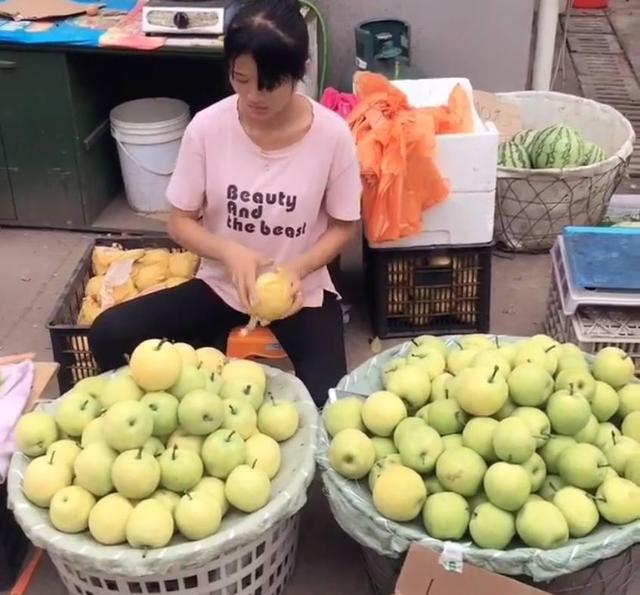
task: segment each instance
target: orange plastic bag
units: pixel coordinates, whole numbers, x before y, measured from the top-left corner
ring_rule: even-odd
[[[348,118],[356,144],[363,185],[362,208],[365,233],[370,242],[389,241],[419,233],[422,229],[422,214],[425,209],[446,200],[450,186],[442,176],[435,160],[437,134],[471,132],[473,128],[469,99],[461,87],[454,88],[447,105],[433,108],[411,108],[405,95],[381,75],[364,72],[355,76],[355,91],[359,102]]]

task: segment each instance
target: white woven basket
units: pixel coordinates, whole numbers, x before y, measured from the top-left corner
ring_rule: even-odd
[[[307,489],[313,477],[318,435],[318,412],[313,400],[300,380],[277,369],[264,366],[270,392],[279,398],[294,401],[300,416],[299,428],[295,436],[282,444],[282,465],[272,484],[272,498],[263,509],[248,515],[231,510],[225,517],[218,533],[202,540],[191,542],[176,536],[167,547],[144,552],[125,545],[104,546],[97,543],[86,533],[70,535],[59,532],[49,523],[47,510],[37,508],[27,501],[22,492],[22,479],[29,459],[20,453],[14,453],[8,475],[8,503],[25,534],[36,546],[46,550],[70,593],[84,595],[113,595],[120,592],[129,595],[174,593],[178,595],[280,595],[294,569],[298,535],[298,513],[305,503]],[[56,403],[45,405],[47,409],[56,408]]]
[[[593,165],[562,169],[542,169],[538,170],[498,167],[497,176],[495,234],[498,241],[509,250],[527,252],[548,251],[564,227],[570,225],[597,225],[602,220],[612,195],[624,175],[633,147],[635,133],[630,123],[620,112],[609,106],[589,99],[553,92],[529,91],[499,94],[501,99],[520,108],[524,128],[538,129],[560,123],[566,124],[578,130],[584,139],[594,142],[603,148],[609,159]]]
[[[134,595],[147,594],[170,595],[280,595],[294,571],[299,531],[299,516],[295,515],[278,523],[267,531],[261,538],[230,550],[199,567],[167,573],[133,577],[93,572],[87,573],[81,571],[62,555],[49,554],[52,561],[69,593],[92,595]]]

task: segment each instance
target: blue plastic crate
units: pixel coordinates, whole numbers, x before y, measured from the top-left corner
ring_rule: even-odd
[[[563,231],[564,242],[572,277],[576,285],[589,289],[630,290],[640,290],[640,228],[592,227],[566,227]]]

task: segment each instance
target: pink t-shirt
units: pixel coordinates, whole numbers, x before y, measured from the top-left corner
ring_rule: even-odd
[[[214,234],[229,238],[270,258],[276,264],[289,262],[311,248],[325,231],[330,217],[346,221],[359,220],[361,187],[359,169],[354,143],[347,125],[339,116],[311,100],[314,116],[310,129],[300,141],[282,150],[264,151],[252,142],[240,124],[237,109],[237,96],[231,96],[198,113],[189,125],[183,138],[175,169],[167,191],[168,201],[178,209],[192,211],[203,209],[203,225]],[[243,309],[226,267],[219,261],[203,259],[197,276],[207,282],[225,302],[238,311]],[[304,306],[317,307],[322,306],[324,290],[336,292],[327,269],[323,267],[303,279]]]

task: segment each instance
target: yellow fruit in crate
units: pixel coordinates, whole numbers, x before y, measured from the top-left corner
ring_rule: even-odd
[[[144,255],[136,262],[141,265],[146,266],[156,264],[162,265],[168,270],[170,254],[167,249],[159,248],[150,248],[145,250]]]
[[[134,266],[132,273],[133,282],[138,290],[142,291],[166,281],[167,275],[167,267],[161,263],[157,263],[146,265],[142,265],[139,263]]]
[[[213,373],[220,373],[225,365],[226,361],[226,355],[214,347],[203,347],[196,350],[195,351],[197,358],[197,363],[202,371],[209,375]]]
[[[210,536],[216,533],[220,525],[222,517],[221,507],[216,497],[204,491],[187,492],[181,499],[174,509],[175,522],[181,534],[186,538],[190,540],[199,540]]]
[[[122,255],[122,249],[120,248],[103,246],[96,246],[92,252],[92,270],[95,275],[102,275],[106,274],[109,268],[118,256]]]
[[[175,287],[189,281],[189,279],[184,277],[180,277],[174,276],[176,277],[169,277],[166,281],[166,287],[169,288]]]
[[[427,494],[426,488],[422,478],[417,472],[402,465],[392,464],[387,467],[380,475],[375,482],[372,495],[375,508],[386,518],[400,522],[406,522],[415,519],[420,513],[425,502]]]
[[[116,493],[112,493],[100,499],[95,505],[90,513],[88,522],[89,530],[93,538],[98,542],[104,545],[114,545],[126,542],[126,528],[129,517],[133,511],[133,505],[125,498]]]
[[[137,346],[131,355],[129,367],[131,376],[142,389],[148,392],[155,391],[164,391],[176,384],[182,369],[182,360],[179,353],[171,343],[164,339],[148,339]]]
[[[92,443],[99,442],[104,442],[103,432],[102,434],[103,426],[103,415],[92,420],[84,429],[81,436],[81,446],[84,448]]]
[[[105,276],[103,275],[97,275],[90,278],[86,285],[85,290],[85,296],[92,298],[99,303],[103,284]]]
[[[413,272],[413,262],[410,262],[403,259],[389,261],[387,270],[388,276],[388,281],[390,286],[406,285],[411,286],[411,276]]]
[[[79,533],[87,530],[90,513],[96,502],[95,497],[87,490],[79,486],[72,485],[61,489],[52,498],[49,509],[49,517],[53,526],[61,532],[70,533]]]
[[[59,462],[63,462],[68,465],[71,471],[73,471],[74,463],[77,457],[80,453],[82,449],[80,447],[74,440],[68,439],[61,439],[51,444],[47,450],[46,454],[49,456],[54,452],[54,458]]]
[[[172,514],[180,500],[181,496],[167,489],[162,488],[157,490],[152,494],[151,498],[155,499],[165,506]]]
[[[195,349],[191,345],[182,342],[178,342],[173,345],[178,351],[183,362],[183,364],[188,364],[192,365],[197,366],[199,362],[198,356]]]
[[[284,442],[293,436],[299,428],[299,414],[295,405],[292,401],[284,400],[276,400],[272,397],[259,408],[257,416],[258,428],[260,432],[269,436],[279,442]]]
[[[291,291],[291,281],[287,274],[281,270],[264,273],[257,278],[255,285],[253,302],[251,306],[250,314],[262,322],[269,322],[281,319],[286,316],[293,304],[293,299]]]
[[[431,310],[431,301],[429,289],[424,287],[417,287],[413,289],[413,298],[410,307],[410,321],[413,326],[427,326],[430,320]]]
[[[77,323],[82,326],[91,326],[97,317],[101,314],[102,310],[98,303],[92,297],[86,297],[82,300],[82,304],[78,316]]]
[[[131,547],[144,549],[149,548],[158,548],[166,546],[170,541],[174,532],[174,518],[164,505],[155,499],[150,498],[139,502],[132,511],[127,521],[126,528],[126,538]]]
[[[18,447],[26,456],[34,457],[43,455],[47,450],[58,438],[58,430],[54,417],[42,411],[33,411],[21,416],[16,425],[14,435]]]
[[[74,470],[76,478],[76,484],[81,486],[97,496],[103,496],[109,493],[113,490],[113,483],[111,477],[111,469],[118,454],[102,442],[96,442],[90,444],[79,453],[74,462]]]
[[[222,515],[223,516],[227,513],[229,506],[225,494],[225,482],[219,478],[206,476],[202,478],[198,484],[191,490],[192,492],[203,491],[215,497],[220,507]]]
[[[145,250],[143,249],[128,249],[130,250],[125,250],[118,254],[112,263],[114,264],[127,261],[136,262],[144,256]]]
[[[204,441],[204,436],[197,436],[189,435],[181,428],[179,428],[170,435],[165,448],[172,449],[175,445],[180,449],[190,450],[199,454],[202,448]]]
[[[276,440],[264,434],[257,433],[246,440],[246,461],[250,464],[255,464],[256,467],[262,469],[268,476],[271,480],[277,473],[281,464],[281,454],[279,445]]]
[[[125,282],[120,285],[116,286],[111,286],[111,293],[113,300],[114,304],[118,304],[138,296],[138,292],[132,280],[129,277]]]
[[[408,307],[409,297],[409,293],[406,289],[390,287],[388,291],[388,313],[391,315],[399,315],[405,313]]]
[[[169,274],[172,277],[183,277],[189,279],[195,275],[199,262],[199,257],[192,253],[188,252],[175,252],[170,255],[168,264]]]
[[[268,476],[263,470],[256,467],[257,466],[244,465],[240,465],[232,470],[226,481],[225,488],[225,495],[229,503],[237,509],[243,512],[248,513],[254,512],[266,505],[269,500],[271,491],[271,484]]]
[[[264,370],[261,365],[255,362],[247,360],[230,360],[222,369],[221,375],[223,384],[236,379],[255,384],[264,391],[266,387],[266,375]]]
[[[54,495],[61,489],[71,484],[72,478],[72,473],[68,465],[63,460],[57,461],[54,452],[49,455],[45,455],[32,460],[27,467],[24,474],[22,488],[24,494],[29,501],[36,505],[44,508],[48,507]]]

